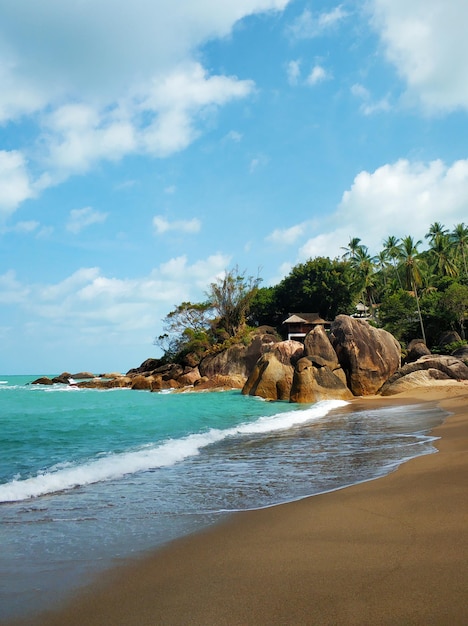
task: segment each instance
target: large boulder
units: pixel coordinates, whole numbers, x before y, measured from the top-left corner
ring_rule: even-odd
[[[318,325],[305,336],[304,343],[304,348],[305,356],[310,356],[319,357],[324,360],[329,367],[333,370],[340,367],[337,355],[323,326]]]
[[[381,387],[399,368],[401,361],[401,348],[396,339],[387,331],[370,326],[367,321],[340,314],[331,325],[330,340],[339,360],[341,366],[345,372],[349,388],[355,396],[375,394]]]
[[[423,339],[415,339],[408,344],[406,357],[405,358],[405,363],[410,363],[416,361],[423,356],[431,355],[431,351],[427,347]]]
[[[462,361],[452,356],[442,355],[428,355],[422,357],[416,362],[406,364],[393,374],[389,379],[382,387],[380,391],[381,395],[392,395],[408,389],[423,385],[427,385],[434,380],[450,380],[455,381],[468,380],[468,366]]]
[[[275,344],[280,342],[277,337],[273,332],[260,332],[256,331],[248,345],[240,344],[236,344],[216,354],[203,358],[199,365],[200,376],[204,377],[213,378],[217,376],[242,376],[247,379],[259,358],[265,353],[270,351]]]
[[[306,357],[300,358],[297,364],[294,373],[290,396],[290,401],[300,403],[314,403],[322,400],[335,399],[341,399],[346,400],[352,398],[352,394],[343,380],[336,376],[325,360],[319,357]]]
[[[258,396],[270,400],[289,400],[292,384],[295,364],[304,355],[304,347],[302,343],[290,340],[276,343],[271,350],[260,357],[255,365],[242,390],[243,395]]]

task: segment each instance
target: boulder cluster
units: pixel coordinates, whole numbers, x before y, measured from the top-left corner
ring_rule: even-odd
[[[328,399],[349,399],[353,397],[379,394],[392,395],[415,387],[426,386],[441,380],[468,380],[468,350],[462,349],[451,355],[432,355],[421,339],[411,343],[403,363],[400,344],[389,332],[372,326],[364,320],[339,314],[333,322],[329,334],[319,325],[308,333],[303,342],[290,340],[282,341],[270,327],[262,327],[254,331],[247,344],[236,344],[218,353],[206,356],[198,363],[186,359],[186,364],[163,364],[157,359],[150,359],[125,374],[115,373],[96,376],[88,371],[72,375],[66,372],[54,379],[38,378],[33,384],[70,383],[70,379],[77,379],[77,387],[105,389],[120,387],[152,391],[198,389],[242,389],[242,394],[262,397],[268,400],[280,400],[298,403],[311,403]]]

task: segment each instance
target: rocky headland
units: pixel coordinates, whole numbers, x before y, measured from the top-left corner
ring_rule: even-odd
[[[279,400],[300,403],[311,403],[327,399],[350,399],[357,396],[392,395],[423,386],[431,386],[437,381],[453,381],[468,380],[468,348],[462,348],[450,355],[433,355],[421,340],[412,341],[403,361],[400,344],[389,332],[371,326],[367,321],[340,314],[334,320],[328,334],[321,325],[309,332],[303,343],[291,340],[282,341],[271,327],[261,327],[252,332],[247,342],[233,345],[223,351],[205,356],[199,362],[188,355],[183,364],[175,363],[163,363],[157,359],[147,359],[139,367],[129,370],[126,374],[110,373],[95,375],[91,372],[63,373],[55,378],[38,378],[33,384],[70,384],[70,378],[78,388],[94,388],[98,389],[123,388],[152,391],[171,390],[175,391],[241,389],[243,394],[262,397],[267,400]]]

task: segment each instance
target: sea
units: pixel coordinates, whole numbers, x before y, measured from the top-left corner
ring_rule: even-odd
[[[430,403],[372,408],[336,400],[304,405],[265,401],[255,397],[243,396],[240,391],[170,393],[119,389],[103,390],[79,389],[61,384],[46,386],[29,384],[38,376],[0,376],[0,620],[27,617],[64,601],[81,587],[90,584],[102,571],[187,534],[215,524],[233,512],[268,507],[370,480],[391,472],[408,459],[436,451],[430,431],[444,420],[446,414]]]

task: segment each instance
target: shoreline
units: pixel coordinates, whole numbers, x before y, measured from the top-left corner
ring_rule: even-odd
[[[439,438],[434,444],[440,452],[414,458],[383,477],[271,507],[234,513],[218,525],[177,540],[134,562],[127,562],[100,576],[93,586],[78,593],[62,607],[49,614],[7,623],[52,626],[60,624],[115,625],[175,624],[225,625],[250,624],[467,624],[466,591],[468,583],[467,555],[468,501],[466,494],[468,471],[468,385],[459,383],[438,385],[384,398],[377,396],[352,399],[350,405],[379,406],[435,403],[450,414],[431,434]]]

